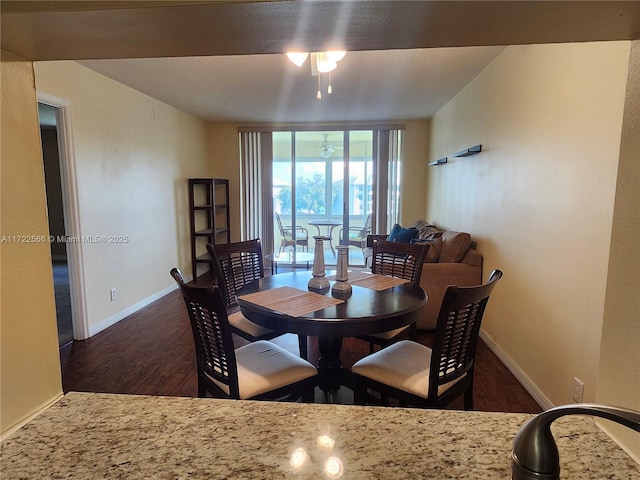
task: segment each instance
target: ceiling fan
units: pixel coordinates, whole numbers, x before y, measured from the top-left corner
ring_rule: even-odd
[[[323,142],[321,142],[320,147],[322,147],[322,149],[320,153],[321,158],[323,158],[327,159],[331,157],[333,153],[336,149],[342,148],[343,147],[338,147],[331,145],[328,141],[328,134],[322,134],[323,138]]]

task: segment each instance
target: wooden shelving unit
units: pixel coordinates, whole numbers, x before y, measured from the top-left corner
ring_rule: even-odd
[[[190,228],[191,244],[192,272],[194,281],[207,270],[199,272],[199,266],[207,266],[209,271],[213,270],[212,260],[206,249],[206,243],[230,243],[229,185],[229,181],[225,179],[211,178],[190,178],[189,184]]]

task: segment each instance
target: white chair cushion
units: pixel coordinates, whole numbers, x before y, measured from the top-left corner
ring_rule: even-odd
[[[432,350],[424,345],[408,340],[402,340],[360,360],[353,365],[352,372],[423,398],[428,398],[429,380],[429,374]],[[442,394],[464,376],[439,387],[438,394]]]
[[[409,328],[410,327],[404,326],[406,327],[401,327],[397,329],[385,332],[368,335],[371,337],[374,337],[386,340],[389,340],[393,338]]]
[[[235,312],[229,316],[229,323],[234,327],[245,332],[254,337],[258,338],[273,333],[273,331],[267,328],[261,326],[249,320],[240,312]]]
[[[312,364],[271,342],[262,340],[245,345],[235,350],[236,356],[240,399],[246,399],[311,377],[317,374],[317,370]]]

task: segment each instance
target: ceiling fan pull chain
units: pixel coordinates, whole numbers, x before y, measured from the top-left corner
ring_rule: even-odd
[[[328,74],[328,85],[327,92],[329,95],[332,94],[331,75],[330,71]]]
[[[322,96],[321,91],[321,86],[320,81],[321,75],[318,75],[318,81],[317,98],[319,100],[321,100]]]

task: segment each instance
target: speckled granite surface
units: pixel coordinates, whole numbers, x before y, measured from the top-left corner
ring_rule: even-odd
[[[1,443],[0,470],[2,480],[27,478],[140,479],[313,479],[336,478],[353,479],[510,479],[510,456],[512,440],[519,427],[531,415],[328,405],[323,405],[78,393],[71,393]],[[563,479],[640,479],[640,467],[587,417],[571,417],[556,421],[553,428],[560,453]],[[318,445],[320,435],[327,435],[335,442],[332,448]],[[329,472],[323,471],[326,461],[332,457]],[[301,466],[296,469],[291,464],[301,459]]]

